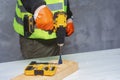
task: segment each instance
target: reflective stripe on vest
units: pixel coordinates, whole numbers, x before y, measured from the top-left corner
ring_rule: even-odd
[[[16,9],[15,18],[14,16],[14,21],[13,25],[16,32],[19,33],[19,34],[24,36],[23,23],[23,21],[24,15],[29,14],[27,15],[32,15],[32,14],[27,12],[23,6],[23,5],[21,1],[22,0],[17,0]],[[35,29],[31,36],[28,38],[32,38],[36,39],[34,38],[41,39],[47,39],[45,40],[49,39],[53,39],[56,38],[56,33],[52,32],[54,33],[49,34],[48,31],[46,31],[39,29]],[[50,4],[51,6],[55,4],[57,6],[56,4],[58,4],[58,5],[59,6],[59,3],[60,3],[60,7],[61,5],[63,6],[61,7],[60,8],[58,7],[57,8],[57,9],[50,7],[51,8],[53,13],[56,11],[63,10],[64,11],[65,10],[66,11],[63,5],[64,1],[65,0],[56,0],[54,4],[52,0],[52,2],[53,3],[50,2]],[[47,0],[47,1],[51,1],[51,0]],[[60,2],[57,1],[62,1]],[[48,2],[46,3],[49,4]]]
[[[52,12],[54,13],[58,11],[65,11],[66,13],[67,9],[67,0],[45,0],[47,4],[47,5]]]

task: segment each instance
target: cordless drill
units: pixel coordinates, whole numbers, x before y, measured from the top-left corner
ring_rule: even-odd
[[[55,13],[54,16],[54,27],[55,29],[54,30],[56,31],[57,39],[57,43],[60,48],[59,56],[60,54],[58,64],[62,64],[62,60],[61,56],[62,52],[61,53],[62,49],[62,48],[64,44],[66,33],[66,29],[65,29],[67,25],[66,19],[67,21],[67,16],[65,12],[61,11],[59,11]]]

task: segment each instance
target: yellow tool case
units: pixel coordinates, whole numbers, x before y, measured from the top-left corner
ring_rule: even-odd
[[[38,75],[45,76],[53,76],[56,72],[57,66],[56,65],[58,64],[54,63],[47,63],[49,62],[42,63],[38,63],[35,61],[33,61],[25,68],[24,73],[25,75],[30,76],[34,76]]]

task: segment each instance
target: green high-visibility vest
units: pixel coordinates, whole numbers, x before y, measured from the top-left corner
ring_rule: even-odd
[[[24,15],[33,15],[31,13],[27,12],[22,3],[21,0],[17,0],[16,9],[14,20],[13,24],[14,28],[15,31],[19,34],[23,36],[24,36],[24,25],[23,27],[24,22],[23,24]],[[58,11],[65,11],[65,13],[67,9],[66,8],[67,4],[67,0],[45,0],[47,4],[47,5],[53,13],[53,14]],[[49,39],[53,39],[56,38],[56,33],[54,32],[53,31],[50,35],[48,31],[46,31],[39,29],[35,28],[34,32],[29,36],[29,38],[38,39],[47,39],[45,40]]]

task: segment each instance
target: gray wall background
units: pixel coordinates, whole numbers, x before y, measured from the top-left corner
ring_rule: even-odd
[[[66,38],[66,40],[64,48],[64,54],[70,54],[75,53],[92,51],[101,50],[107,49],[120,48],[120,7],[120,0],[70,0],[71,7],[74,17],[75,33],[70,37]],[[18,35],[14,32],[12,24],[13,22],[14,13],[15,9],[16,0],[0,0],[1,1],[0,4],[0,62],[5,62],[10,61],[19,60],[23,59],[21,55]]]

